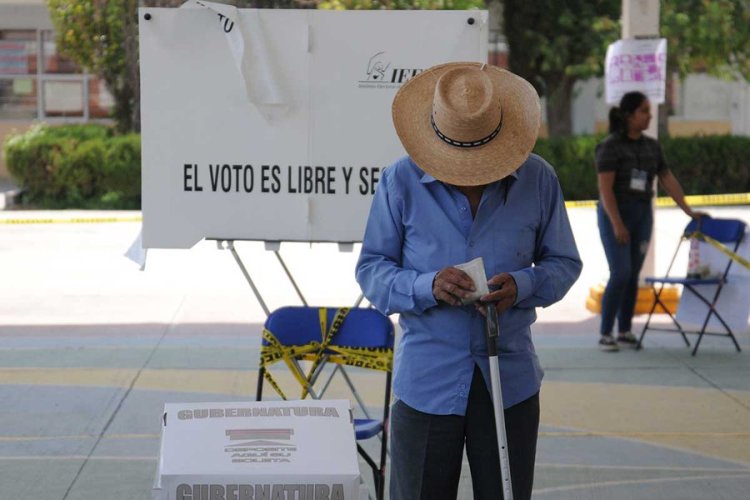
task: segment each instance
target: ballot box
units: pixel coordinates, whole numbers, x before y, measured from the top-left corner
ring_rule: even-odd
[[[360,500],[359,469],[350,401],[345,400],[280,401],[166,404],[164,409],[159,462],[153,493],[153,500]]]

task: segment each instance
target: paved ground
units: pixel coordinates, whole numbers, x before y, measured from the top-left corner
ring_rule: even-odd
[[[0,212],[0,408],[0,499],[149,499],[157,461],[161,410],[165,402],[248,400],[254,393],[262,312],[229,253],[206,241],[187,251],[151,251],[145,273],[121,256],[138,232],[138,223],[95,223],[3,224],[9,219],[66,219],[98,215],[72,212]],[[569,210],[585,265],[583,276],[563,302],[540,312],[535,337],[546,376],[542,394],[542,420],[534,498],[575,499],[745,499],[750,488],[750,333],[739,335],[744,352],[737,354],[726,339],[709,339],[694,359],[677,338],[664,334],[651,334],[642,352],[600,353],[595,347],[597,318],[582,307],[589,288],[607,275],[591,208]],[[284,244],[281,252],[311,304],[352,304],[359,292],[351,276],[356,254],[340,254],[334,245]],[[298,302],[273,253],[265,252],[261,244],[244,243],[237,246],[271,308]],[[664,268],[686,218],[672,209],[660,209],[657,216],[657,269]],[[379,382],[363,372],[354,374],[369,405],[377,405]],[[708,209],[716,215],[750,219],[750,207]],[[461,498],[471,498],[467,468],[463,476]],[[335,386],[331,395],[344,394]]]

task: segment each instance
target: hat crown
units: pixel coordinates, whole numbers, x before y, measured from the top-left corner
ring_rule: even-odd
[[[419,168],[439,181],[458,186],[473,186],[491,183],[508,176],[526,161],[534,146],[540,127],[540,109],[538,94],[527,81],[501,68],[476,62],[450,62],[428,68],[406,82],[395,96],[392,108],[393,122],[399,138],[408,155]]]
[[[477,67],[459,67],[446,72],[439,79],[436,85],[433,99],[432,114],[435,127],[443,134],[452,140],[462,142],[470,142],[479,140],[489,136],[498,129],[502,117],[501,100],[496,88],[491,79],[484,70]]]

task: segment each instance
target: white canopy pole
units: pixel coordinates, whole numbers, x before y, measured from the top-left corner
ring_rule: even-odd
[[[659,37],[660,4],[659,0],[622,0],[622,38]],[[640,277],[642,282],[645,276],[654,275],[655,265],[656,232],[652,236],[651,243],[642,268]],[[652,106],[652,118],[649,127],[644,133],[658,140],[658,123],[659,115],[657,105]]]

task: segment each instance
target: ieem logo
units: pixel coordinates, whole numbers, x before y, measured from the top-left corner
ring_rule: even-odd
[[[359,88],[397,88],[424,70],[421,68],[414,68],[392,67],[392,63],[387,58],[384,51],[380,51],[371,56],[368,60],[364,79],[358,82]]]

